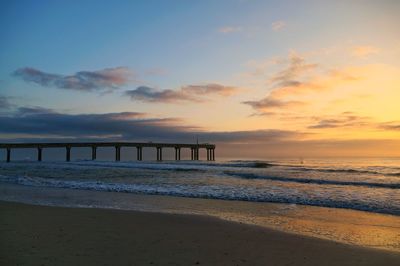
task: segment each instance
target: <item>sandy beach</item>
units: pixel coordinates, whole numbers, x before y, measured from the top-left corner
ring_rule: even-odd
[[[286,233],[265,228],[226,221],[208,216],[156,213],[114,210],[36,206],[17,203],[0,202],[1,219],[0,264],[5,265],[205,265],[399,265],[400,253],[358,247],[310,237]]]

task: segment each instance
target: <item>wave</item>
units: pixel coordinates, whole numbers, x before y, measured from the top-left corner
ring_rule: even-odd
[[[341,168],[336,169],[332,168],[311,168],[294,166],[292,167],[297,169],[295,170],[306,171],[327,172],[328,173],[355,173],[374,174],[385,174],[376,171],[364,170],[351,169],[345,168],[339,169]]]
[[[376,171],[346,168],[316,168],[304,167],[296,165],[287,165],[264,161],[253,161],[235,160],[227,163],[221,162],[216,162],[212,163],[208,162],[192,161],[178,161],[158,163],[146,162],[122,162],[118,163],[112,162],[101,162],[99,163],[91,161],[83,161],[83,164],[77,163],[78,165],[87,166],[112,167],[125,168],[137,168],[149,170],[185,171],[188,172],[205,172],[211,168],[219,167],[251,168],[260,168],[283,167],[287,167],[295,170],[306,171],[310,171],[330,173],[339,173],[362,174],[389,175],[387,176],[400,176],[400,172],[394,173],[385,173]]]
[[[68,167],[74,166],[85,167],[122,168],[132,168],[150,170],[170,171],[187,172],[206,172],[213,169],[224,170],[231,168],[246,168],[259,169],[275,167],[282,167],[291,170],[307,172],[336,173],[361,174],[382,175],[400,177],[400,172],[389,173],[370,170],[349,168],[325,168],[287,164],[282,164],[269,161],[260,161],[256,160],[252,161],[241,160],[237,160],[225,162],[215,162],[193,161],[163,161],[162,163],[158,162],[139,162],[135,161],[119,162],[97,161],[82,160],[68,163]],[[52,162],[48,164],[65,166],[65,163],[61,162]]]
[[[286,167],[292,169],[290,170],[295,170],[308,172],[309,171],[327,173],[339,173],[360,174],[383,175],[390,176],[400,176],[400,172],[390,173],[381,172],[372,170],[359,169],[349,168],[323,168],[302,166],[293,164],[282,164],[270,162],[260,161],[246,161],[239,160],[235,161],[231,161],[232,163],[225,166],[239,167],[248,168],[259,168],[282,167]]]
[[[198,167],[196,165],[185,163],[163,163],[141,162],[96,162],[83,160],[80,161],[69,163],[69,167],[73,166],[86,167],[111,168],[130,168],[148,170],[163,170],[167,171],[188,172],[205,172],[207,168]],[[65,165],[63,162],[62,164],[64,167]]]
[[[276,164],[271,162],[259,161],[250,161],[236,160],[234,161],[230,161],[230,163],[229,164],[225,164],[226,166],[239,167],[260,168],[267,168],[275,166],[281,166],[280,164]]]
[[[70,162],[68,165],[69,167],[74,166],[85,167],[120,168],[129,168],[149,170],[175,171],[182,172],[206,172],[216,168],[220,170],[226,168],[267,168],[279,165],[277,164],[261,161],[240,161],[218,162],[190,161],[174,161],[152,162],[139,162],[135,161],[119,162],[97,161],[82,160],[80,161]],[[62,161],[60,164],[65,167],[65,165]],[[53,162],[50,164],[58,164]]]
[[[310,171],[328,173],[340,173],[359,174],[365,174],[376,175],[395,176],[399,176],[400,178],[400,172],[390,173],[376,171],[368,170],[348,169],[344,169],[322,168],[311,168],[301,167],[297,167],[297,168],[296,170],[305,171]],[[295,167],[292,168],[296,168],[296,167]]]
[[[302,183],[311,184],[328,185],[359,186],[366,187],[379,188],[400,189],[400,183],[385,183],[363,182],[348,181],[330,180],[314,179],[306,178],[302,178],[282,177],[262,175],[258,175],[251,173],[239,173],[226,171],[223,173],[230,176],[242,178],[247,179],[265,179],[274,181],[289,182]]]
[[[244,191],[235,189],[231,187],[219,187],[209,186],[193,188],[192,186],[186,185],[173,186],[169,185],[139,184],[112,183],[96,181],[78,181],[50,179],[35,177],[36,178],[22,176],[18,177],[0,176],[0,181],[10,183],[29,186],[62,188],[99,191],[112,192],[119,192],[143,194],[156,195],[164,195],[184,197],[203,198],[231,200],[261,202],[284,203],[306,205],[339,208],[351,209],[396,215],[400,215],[400,208],[391,205],[391,207],[374,202],[366,202],[355,200],[320,198],[308,198],[307,195],[297,194],[283,194],[269,193],[254,195],[250,195]]]

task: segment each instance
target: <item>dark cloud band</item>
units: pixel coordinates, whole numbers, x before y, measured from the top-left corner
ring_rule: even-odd
[[[208,132],[196,127],[184,126],[181,120],[174,118],[150,118],[144,113],[129,112],[96,114],[69,114],[59,113],[49,109],[36,107],[25,108],[19,108],[17,112],[12,115],[0,116],[0,133],[10,135],[24,134],[40,138],[45,138],[51,136],[61,138],[94,138],[128,140],[153,141],[170,141],[193,142],[197,135],[202,141],[233,142],[238,142],[242,143],[251,142],[267,142],[288,139],[297,139],[303,137],[305,134],[292,131],[276,130],[239,131],[227,132]]]

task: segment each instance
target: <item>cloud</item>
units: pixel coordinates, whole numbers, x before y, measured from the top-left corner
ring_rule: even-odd
[[[297,86],[303,84],[297,79],[302,75],[309,71],[316,69],[318,65],[314,63],[306,63],[304,58],[299,55],[294,51],[290,51],[287,62],[288,62],[288,67],[272,76],[270,79],[270,83],[274,84],[274,87],[278,87]]]
[[[222,27],[218,29],[218,32],[225,34],[234,33],[234,32],[238,32],[242,31],[242,27],[236,26],[237,27],[229,26],[224,26],[226,27]]]
[[[284,27],[285,29],[286,23],[287,22],[280,20],[278,21],[276,21],[271,24],[271,28],[272,30],[278,32],[276,31],[281,31]]]
[[[187,101],[196,102],[202,102],[205,100],[204,96],[212,95],[227,96],[231,95],[238,90],[236,87],[229,86],[225,86],[218,84],[208,84],[204,85],[190,85],[181,87],[179,90],[172,90],[168,89],[164,90],[157,90],[153,88],[145,86],[141,86],[133,90],[129,90],[124,93],[128,96],[133,100],[141,101],[146,102],[158,102],[171,103]]]
[[[60,113],[53,110],[37,107],[24,108],[19,109],[14,115],[0,116],[0,123],[5,126],[0,129],[0,133],[11,134],[25,134],[41,137],[52,136],[74,138],[116,138],[120,139],[125,138],[142,138],[147,137],[152,138],[163,137],[170,138],[177,133],[187,130],[187,127],[178,125],[179,120],[175,119],[147,118],[145,114],[134,112],[111,113],[99,114],[70,114]]]
[[[268,143],[280,141],[295,140],[295,139],[300,140],[309,135],[308,133],[294,131],[273,129],[268,129],[264,130],[243,131],[211,132],[200,132],[199,135],[201,138],[206,139],[217,142],[237,143]]]
[[[201,95],[216,94],[223,96],[229,96],[233,94],[238,90],[236,87],[220,85],[221,84],[208,84],[206,85],[190,85],[182,87],[181,91],[188,94],[194,93],[193,94]]]
[[[180,98],[179,92],[171,90],[167,90],[159,91],[153,88],[145,86],[140,86],[133,90],[129,90],[124,93],[128,96],[133,100],[149,102],[169,102],[181,100],[192,100],[191,96],[181,96]]]
[[[362,58],[362,59],[366,58],[371,55],[379,53],[380,49],[373,46],[368,46],[368,45],[366,46],[355,46],[351,48],[351,55],[355,57]]]
[[[53,138],[119,140],[156,141],[175,142],[175,141],[192,143],[197,135],[201,141],[231,143],[264,142],[293,139],[298,139],[306,134],[300,132],[270,129],[266,130],[242,131],[213,132],[203,130],[197,127],[183,125],[183,121],[176,118],[151,118],[146,113],[130,112],[95,114],[72,114],[60,113],[53,110],[39,107],[24,107],[19,109],[11,115],[0,115],[0,134],[13,135],[23,135],[41,139],[45,138],[49,139]]]
[[[313,119],[317,121],[315,124],[308,126],[308,129],[325,129],[346,128],[351,129],[349,128],[354,128],[358,130],[365,129],[375,130],[394,131],[400,131],[400,121],[381,122],[375,121],[372,117],[364,116],[359,116],[351,112],[344,112],[340,115],[332,116],[314,117]]]
[[[269,71],[273,73],[268,75],[266,71],[261,72],[265,75],[262,86],[266,87],[268,92],[266,96],[260,99],[243,101],[242,103],[250,106],[260,114],[267,112],[267,113],[281,111],[282,115],[289,112],[315,112],[312,110],[320,110],[328,108],[328,105],[338,113],[344,110],[337,110],[340,105],[343,106],[344,103],[337,104],[340,100],[359,102],[361,94],[365,95],[368,87],[368,92],[377,88],[365,80],[372,80],[384,75],[378,75],[374,69],[381,71],[386,67],[382,65],[351,66],[335,69],[325,68],[319,64],[307,61],[306,58],[300,55],[294,51],[290,51],[288,57],[284,59],[280,58],[274,59]],[[381,83],[376,86],[382,87]],[[275,72],[270,71],[275,68]],[[348,109],[350,107],[346,106],[344,108]],[[310,116],[315,115],[311,113]]]
[[[262,110],[278,108],[287,108],[299,106],[304,105],[304,103],[299,101],[282,101],[268,97],[258,101],[245,101],[242,103],[249,105],[255,109],[258,110]]]
[[[28,115],[38,115],[42,114],[57,113],[52,109],[46,108],[34,106],[35,107],[20,107],[17,109],[16,116],[21,117]]]
[[[373,123],[370,117],[360,116],[354,115],[353,113],[349,112],[343,112],[341,115],[325,117],[323,118],[317,118],[315,119],[320,120],[316,122],[318,123],[308,126],[309,129],[317,129],[340,128],[347,128],[354,127],[358,128],[367,127],[374,127],[376,123]]]
[[[379,125],[379,128],[386,130],[395,131],[400,131],[400,121],[394,121],[390,122],[382,123]]]
[[[113,90],[117,89],[121,86],[128,84],[132,73],[128,68],[124,67],[109,68],[96,71],[79,71],[72,75],[64,75],[48,73],[29,67],[21,68],[14,71],[13,75],[27,82],[32,82],[45,87],[54,87],[62,89],[66,89],[84,91],[109,90]]]
[[[0,95],[0,110],[5,109],[5,110],[10,108],[14,105],[11,103],[10,104],[9,97],[3,96]]]
[[[280,62],[288,65],[282,70],[274,74],[268,79],[268,83],[271,87],[272,90],[268,96],[260,100],[244,101],[243,104],[249,105],[258,111],[264,111],[277,108],[279,109],[286,108],[297,107],[305,104],[304,102],[297,100],[285,99],[285,96],[289,95],[296,91],[307,89],[317,89],[319,85],[303,80],[302,76],[316,69],[318,65],[311,63],[306,63],[304,58],[300,56],[295,52],[291,51],[287,59]]]

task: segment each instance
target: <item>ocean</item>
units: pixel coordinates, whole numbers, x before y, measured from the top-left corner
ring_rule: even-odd
[[[65,188],[77,190],[111,191],[121,193],[168,195],[183,197],[232,200],[240,201],[283,203],[350,209],[396,215],[400,215],[400,158],[361,159],[304,159],[246,160],[228,160],[212,162],[206,161],[165,161],[161,162],[149,161],[131,161],[121,162],[81,160],[69,162],[52,161],[40,162],[28,161],[0,162],[0,183],[18,185],[26,187],[57,188]]]

